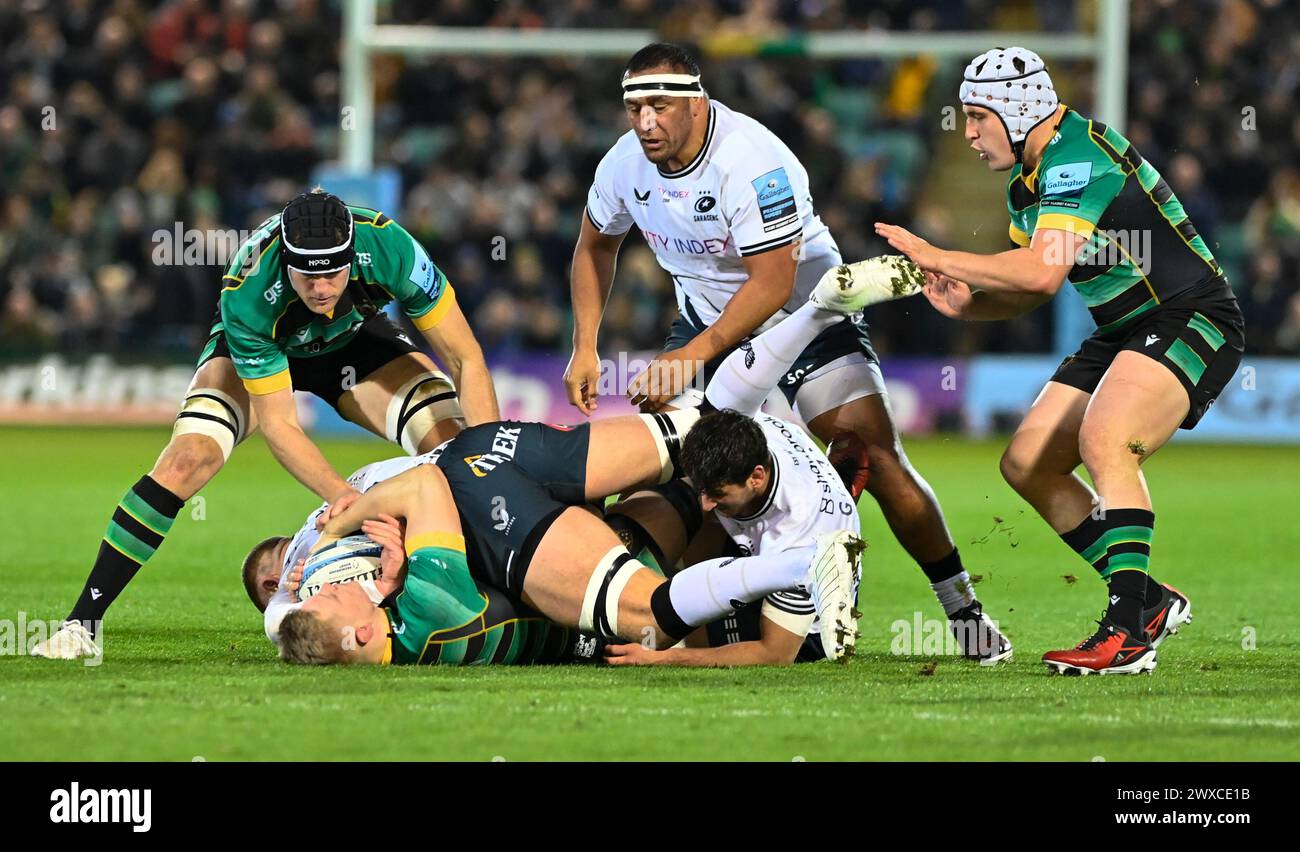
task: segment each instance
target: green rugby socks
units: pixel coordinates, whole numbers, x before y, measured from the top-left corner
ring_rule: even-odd
[[[1074,529],[1061,535],[1062,539],[1096,570],[1109,587],[1111,601],[1107,615],[1118,624],[1131,630],[1140,630],[1143,609],[1147,600],[1157,600],[1161,588],[1149,575],[1149,565],[1154,523],[1154,513],[1144,509],[1112,509],[1104,512],[1100,517],[1090,516]]]
[[[185,501],[145,475],[127,492],[116,508],[83,591],[67,619],[85,622],[99,622],[110,605],[162,543]]]

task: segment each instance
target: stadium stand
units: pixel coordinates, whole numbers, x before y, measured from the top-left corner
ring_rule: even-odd
[[[339,3],[320,0],[175,0],[156,10],[140,0],[24,0],[0,9],[0,355],[109,353],[187,358],[201,347],[219,283],[219,264],[158,263],[155,231],[249,229],[304,186],[317,162],[337,157]],[[623,129],[616,86],[618,62],[587,60],[402,60],[377,59],[376,155],[402,172],[403,202],[392,214],[425,243],[452,280],[482,341],[491,351],[563,351],[569,343],[567,265],[590,177],[600,156]],[[1300,28],[1284,2],[1272,0],[1133,3],[1128,136],[1171,182],[1228,271],[1246,311],[1252,352],[1300,355],[1300,119],[1292,109],[1300,82]],[[704,61],[704,79],[713,95],[775,129],[809,167],[817,206],[850,259],[881,253],[869,224],[881,217],[943,238],[957,226],[930,176],[943,141],[937,116],[953,99],[957,69],[927,60],[822,62],[766,57]],[[860,27],[950,29],[1021,26],[1065,30],[1088,26],[1086,5],[1069,0],[857,3],[754,0],[498,2],[396,0],[385,7],[389,22],[476,26],[654,27],[667,38],[695,43],[708,35],[771,36],[797,30]],[[1050,310],[1001,328],[957,328],[921,306],[892,307],[873,316],[873,337],[884,352],[1044,351],[1050,347]],[[611,350],[656,349],[674,311],[671,284],[638,240],[630,240],[624,254],[602,342]],[[506,261],[491,258],[494,236],[508,241]],[[1089,109],[1087,77],[1080,77],[1077,106]]]

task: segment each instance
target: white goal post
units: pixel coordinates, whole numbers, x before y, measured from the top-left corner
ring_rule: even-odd
[[[362,174],[373,167],[373,79],[369,58],[378,54],[484,56],[588,56],[624,59],[658,37],[652,30],[517,29],[449,27],[376,24],[376,0],[348,0],[343,4],[342,103],[352,109],[352,129],[341,132],[340,155],[344,169]],[[1129,0],[1098,0],[1097,31],[1092,34],[1059,34],[1005,31],[935,32],[859,31],[817,32],[796,36],[773,45],[781,56],[800,55],[815,59],[842,59],[872,57],[897,58],[920,55],[967,60],[997,44],[1013,44],[1029,48],[1053,59],[1095,59],[1096,69],[1097,118],[1123,132],[1125,123]]]

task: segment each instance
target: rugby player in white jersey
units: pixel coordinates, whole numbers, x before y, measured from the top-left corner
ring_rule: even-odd
[[[788,147],[762,125],[706,96],[695,61],[679,46],[654,43],[637,52],[628,63],[622,82],[629,130],[602,159],[591,187],[572,266],[571,289],[575,318],[574,351],[564,379],[570,402],[587,415],[595,410],[600,366],[596,340],[622,240],[634,223],[674,282],[679,309],[664,350],[631,384],[627,393],[648,412],[698,404],[700,387],[725,356],[800,307],[823,274],[842,263],[834,238],[814,211],[806,172]],[[822,330],[796,358],[779,381],[786,400],[814,434],[828,444],[833,462],[853,469],[851,488],[855,499],[864,487],[876,500],[895,537],[925,573],[959,640],[996,630],[984,616],[930,485],[910,466],[892,419],[878,362],[861,321],[842,318]],[[1010,657],[1011,645],[1001,636],[988,654],[966,645],[967,656],[989,666]]]

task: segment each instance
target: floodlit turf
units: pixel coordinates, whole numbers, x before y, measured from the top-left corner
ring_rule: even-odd
[[[922,575],[892,540],[869,497],[862,505],[869,549],[861,597],[864,635],[854,662],[749,670],[617,669],[592,667],[300,669],[278,664],[237,578],[240,560],[250,545],[268,534],[293,532],[317,502],[282,471],[256,436],[203,494],[204,504],[185,507],[167,542],[108,614],[106,658],[100,666],[0,656],[0,760],[455,759],[459,760],[620,759],[832,760],[961,759],[1161,760],[1300,759],[1300,617],[1292,594],[1300,538],[1293,473],[1300,469],[1300,448],[1171,446],[1146,467],[1158,508],[1153,570],[1191,596],[1196,621],[1163,647],[1153,676],[1069,679],[1048,675],[1038,658],[1046,650],[1075,644],[1090,632],[1104,604],[1103,585],[998,478],[998,444],[936,439],[910,442],[911,457],[936,488],[987,610],[1016,642],[1016,662],[992,671],[939,655],[896,656],[894,622],[941,616]],[[0,428],[0,484],[7,542],[0,560],[0,620],[62,618],[78,592],[108,518],[122,492],[151,464],[167,435],[161,430],[47,430]],[[327,456],[344,472],[391,453],[378,441],[323,444]]]

